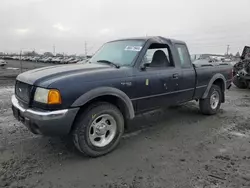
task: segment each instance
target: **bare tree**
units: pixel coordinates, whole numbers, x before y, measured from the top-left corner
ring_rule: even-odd
[[[54,54],[50,52],[46,52],[42,55],[49,57],[52,57],[53,55]]]

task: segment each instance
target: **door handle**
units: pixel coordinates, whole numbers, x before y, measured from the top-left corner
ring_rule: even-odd
[[[179,74],[177,73],[175,74],[173,74],[172,77],[174,79],[178,79],[179,78]]]

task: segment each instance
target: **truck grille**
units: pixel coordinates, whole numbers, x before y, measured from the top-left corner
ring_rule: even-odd
[[[30,95],[32,87],[31,85],[18,81],[16,81],[15,92],[16,96],[24,102],[27,103],[29,103]]]

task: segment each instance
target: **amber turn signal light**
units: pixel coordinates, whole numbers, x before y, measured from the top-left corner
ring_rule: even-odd
[[[61,104],[62,103],[61,96],[59,91],[54,89],[50,89],[52,90],[49,90],[48,97],[48,104]]]

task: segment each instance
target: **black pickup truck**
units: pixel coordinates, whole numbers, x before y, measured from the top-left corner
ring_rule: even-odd
[[[232,67],[224,63],[211,64],[205,61],[192,65],[187,47],[184,42],[160,37],[146,37],[142,38],[132,38],[112,41],[103,45],[87,63],[71,65],[60,65],[32,70],[18,75],[15,87],[15,93],[12,97],[13,115],[25,124],[31,132],[48,136],[71,135],[75,145],[79,151],[93,157],[103,155],[113,150],[119,142],[126,126],[126,121],[133,118],[138,114],[158,108],[170,106],[194,100],[199,100],[200,109],[203,114],[211,115],[216,113],[225,99],[225,90],[231,86],[232,74]]]

